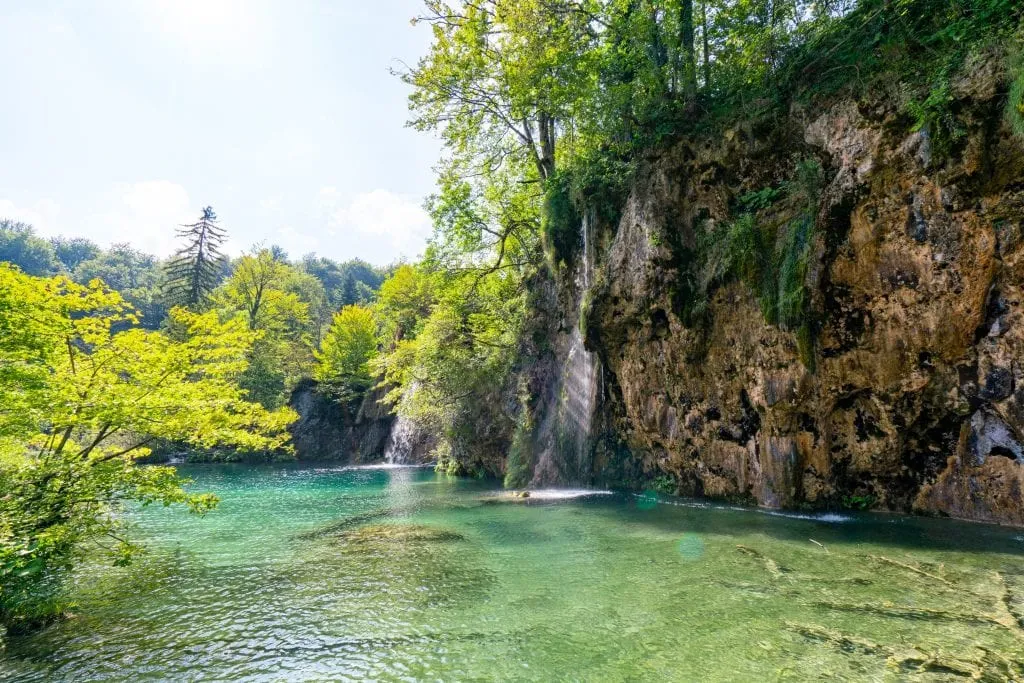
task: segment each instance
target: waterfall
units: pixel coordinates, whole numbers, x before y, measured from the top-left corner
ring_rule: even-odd
[[[384,454],[385,462],[391,464],[409,464],[412,460],[413,451],[418,435],[415,425],[407,418],[399,414],[396,418],[386,443]]]
[[[591,283],[594,264],[594,257],[589,216],[585,214],[581,223],[582,241],[582,256],[575,278],[576,298],[576,317],[573,322],[561,370],[554,388],[553,403],[543,421],[538,434],[538,456],[531,486],[578,484],[588,484],[590,477],[591,428],[598,397],[600,374],[599,359],[585,348],[583,333],[580,329],[579,320]]]
[[[414,422],[403,415],[400,408],[393,424],[386,443],[384,453],[385,462],[391,464],[413,464],[425,454],[425,436],[422,429]],[[403,402],[410,399],[418,389],[418,383],[412,382],[402,399]]]

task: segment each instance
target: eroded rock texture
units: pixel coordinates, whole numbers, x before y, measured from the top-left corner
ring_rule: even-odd
[[[383,393],[380,389],[372,391],[357,405],[344,404],[320,392],[314,381],[306,381],[299,384],[290,397],[289,405],[299,414],[299,418],[290,428],[297,459],[303,460],[326,460],[355,463],[375,462],[383,459],[386,445],[395,418],[386,405],[379,401]]]
[[[981,63],[972,75],[954,83],[956,113],[966,132],[938,155],[936,138],[927,129],[917,132],[892,101],[836,103],[823,112],[793,111],[789,119],[765,130],[734,130],[715,144],[683,145],[647,164],[601,257],[586,337],[588,346],[599,353],[604,367],[606,421],[633,453],[644,478],[670,474],[681,492],[747,500],[768,506],[835,505],[859,501],[884,507],[1024,525],[1024,240],[1024,145],[1004,127],[999,71]],[[702,324],[685,323],[686,259],[696,245],[697,225],[717,229],[735,216],[735,198],[791,175],[795,158],[816,158],[824,170],[811,263],[805,280],[814,318],[812,347],[802,360],[796,333],[766,323],[753,292],[739,281],[714,289]],[[756,215],[758,221],[785,220],[793,208],[784,201]]]

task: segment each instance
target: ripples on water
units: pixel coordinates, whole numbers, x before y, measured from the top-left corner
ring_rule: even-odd
[[[927,680],[958,679],[949,666],[1008,667],[1024,646],[1024,633],[1005,617],[1024,612],[1024,550],[1019,531],[891,516],[767,513],[690,501],[577,490],[537,491],[523,504],[494,504],[494,491],[478,483],[446,478],[424,469],[390,468],[205,467],[187,469],[199,489],[214,490],[223,498],[220,508],[204,520],[156,508],[137,512],[137,534],[148,541],[150,552],[131,568],[88,567],[75,581],[78,615],[29,637],[12,639],[0,663],[0,680],[297,680],[393,679],[496,680],[804,680],[808,679],[875,680],[920,676]],[[944,668],[920,663],[939,652]]]

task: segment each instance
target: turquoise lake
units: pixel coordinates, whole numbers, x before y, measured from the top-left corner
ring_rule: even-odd
[[[712,681],[811,680],[963,680],[974,673],[995,681],[1021,672],[1024,648],[1024,530],[877,514],[785,514],[649,495],[574,491],[538,492],[522,503],[501,498],[494,484],[451,478],[418,468],[345,469],[284,466],[183,466],[195,489],[217,492],[223,502],[205,519],[161,507],[131,511],[135,534],[149,549],[132,567],[87,566],[74,582],[75,616],[30,635],[11,638],[0,656],[0,679],[21,681],[232,680],[275,681],[332,680],[689,680]]]

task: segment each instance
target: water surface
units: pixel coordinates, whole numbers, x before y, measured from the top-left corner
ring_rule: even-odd
[[[784,515],[671,499],[620,494],[539,496],[522,503],[497,503],[492,486],[437,475],[430,470],[209,466],[182,468],[198,489],[218,492],[223,503],[205,519],[155,507],[133,513],[137,533],[150,551],[131,568],[87,567],[76,580],[77,616],[11,642],[0,658],[0,680],[602,680],[961,680],[972,673],[1007,679],[1024,656],[1024,532],[996,527],[878,515]]]

